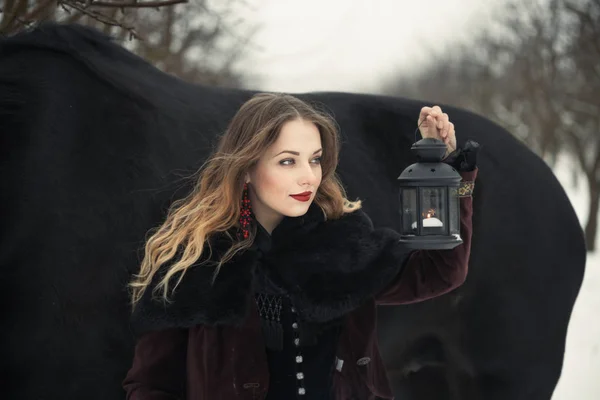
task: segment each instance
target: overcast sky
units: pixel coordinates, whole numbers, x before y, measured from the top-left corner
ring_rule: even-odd
[[[488,22],[491,14],[502,5],[502,0],[431,0],[421,1],[399,0],[247,0],[253,8],[244,13],[248,21],[263,26],[253,41],[263,50],[252,50],[248,63],[243,66],[248,71],[261,77],[262,82],[257,89],[291,92],[326,90],[357,91],[371,91],[381,84],[382,78],[393,75],[398,71],[414,67],[425,61],[430,53],[430,48],[442,48],[457,40],[468,38],[476,30]]]

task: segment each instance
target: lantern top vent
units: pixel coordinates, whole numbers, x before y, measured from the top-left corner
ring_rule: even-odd
[[[425,138],[420,140],[412,145],[411,150],[416,156],[418,162],[423,162],[436,163],[441,161],[446,153],[447,146],[444,142],[438,139],[432,138]]]
[[[402,185],[407,186],[421,186],[425,187],[432,186],[444,186],[457,187],[460,185],[461,177],[459,173],[451,166],[441,161],[446,153],[447,146],[443,141],[433,138],[425,138],[413,144],[411,151],[416,155],[417,163],[408,166],[401,174],[398,178]]]

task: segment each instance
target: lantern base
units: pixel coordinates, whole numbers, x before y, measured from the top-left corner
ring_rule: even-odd
[[[463,243],[463,242],[459,235],[449,235],[451,236],[441,235],[418,236],[414,235],[401,235],[400,243],[402,243],[410,249],[419,250],[419,249],[428,250],[450,250]]]

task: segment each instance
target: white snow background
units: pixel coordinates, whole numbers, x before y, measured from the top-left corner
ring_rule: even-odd
[[[551,400],[600,400],[600,255],[600,251],[587,254],[585,278],[574,308],[568,330],[566,350],[561,377]],[[578,187],[574,187],[569,166],[573,162],[563,155],[553,170],[566,192],[583,226],[587,218],[589,201],[587,184],[584,178],[580,178]],[[596,240],[596,248],[600,248],[600,240]]]

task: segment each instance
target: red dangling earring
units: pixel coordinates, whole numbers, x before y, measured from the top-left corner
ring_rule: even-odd
[[[251,220],[251,206],[250,201],[248,197],[248,187],[247,183],[244,183],[243,193],[242,197],[240,215],[240,221],[239,219],[241,230],[241,236],[246,240],[249,236],[249,228]]]

